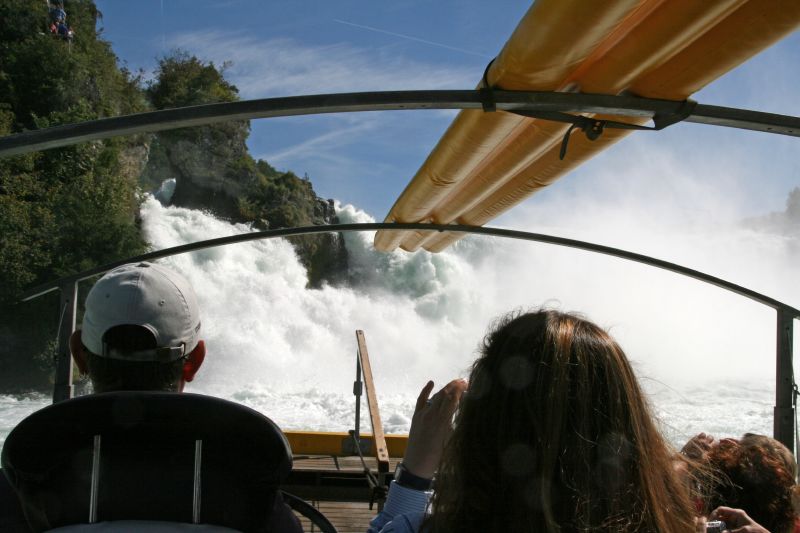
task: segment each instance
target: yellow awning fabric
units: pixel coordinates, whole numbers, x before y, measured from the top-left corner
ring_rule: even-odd
[[[609,94],[625,92],[644,97],[683,100],[712,81],[786,35],[800,24],[800,0],[622,0],[614,2],[586,2],[582,0],[538,0],[528,11],[488,71],[489,85],[504,90],[569,91]],[[424,222],[483,225],[628,134],[629,130],[607,129],[599,139],[590,142],[583,134],[571,136],[567,157],[563,161],[558,158],[561,141],[569,125],[500,112],[461,111],[388,214],[386,222]],[[462,236],[432,232],[404,232],[385,230],[376,233],[375,248],[387,252],[395,249],[441,251]],[[628,118],[597,116],[631,122]]]

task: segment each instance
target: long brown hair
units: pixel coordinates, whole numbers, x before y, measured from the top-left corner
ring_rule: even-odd
[[[580,317],[551,310],[504,316],[484,339],[481,355],[472,366],[469,389],[456,416],[454,432],[445,448],[436,483],[431,512],[424,529],[437,532],[576,532],[592,531],[677,533],[693,530],[692,508],[687,492],[673,471],[671,451],[655,426],[638,383],[623,351],[605,331]]]

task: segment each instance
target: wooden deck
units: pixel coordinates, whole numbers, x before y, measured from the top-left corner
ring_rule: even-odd
[[[334,525],[339,533],[365,533],[369,525],[370,520],[375,517],[377,511],[375,506],[370,511],[368,503],[338,502],[320,502],[315,505]],[[300,517],[304,532],[319,532],[320,530],[312,525],[307,519]]]
[[[370,521],[378,512],[377,502],[369,509],[370,488],[363,475],[363,468],[360,457],[306,456],[299,456],[294,459],[293,475],[284,489],[305,499],[324,514],[334,525],[340,533],[364,533],[367,529]],[[318,528],[313,527],[308,520],[300,518],[305,532],[319,532]],[[365,457],[366,464],[373,472],[377,472],[377,460],[373,457]],[[399,459],[390,458],[390,472],[393,472]]]

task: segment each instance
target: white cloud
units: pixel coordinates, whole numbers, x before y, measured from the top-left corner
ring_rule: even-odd
[[[235,32],[215,31],[205,31],[179,34],[170,40],[169,46],[188,50],[202,59],[210,60],[219,65],[230,60],[232,64],[225,74],[239,89],[241,96],[246,99],[288,95],[380,90],[459,88],[474,86],[477,74],[471,69],[422,62],[392,55],[386,49],[376,48],[360,48],[344,43],[317,45],[303,43],[291,38],[274,38],[262,40],[255,36]]]
[[[374,129],[377,125],[375,121],[366,117],[362,120],[355,120],[352,125],[324,132],[300,143],[273,153],[257,156],[258,159],[264,159],[275,164],[280,164],[285,161],[313,157],[320,157],[326,154],[332,155],[334,150],[352,143],[355,137],[359,137],[368,131]],[[335,157],[336,162],[342,157]]]

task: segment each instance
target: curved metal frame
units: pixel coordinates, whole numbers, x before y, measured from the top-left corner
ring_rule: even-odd
[[[260,231],[201,241],[160,250],[109,263],[32,288],[23,295],[22,300],[26,301],[37,297],[66,285],[78,282],[103,273],[125,263],[153,260],[194,251],[237,243],[276,238],[323,233],[336,233],[387,230],[413,231],[426,230],[466,233],[508,238],[545,243],[584,250],[629,260],[663,269],[714,285],[777,310],[784,310],[795,317],[800,318],[800,310],[770,297],[714,276],[670,262],[637,253],[584,241],[531,232],[482,226],[430,224],[424,223],[352,223],[321,226],[311,226]]]
[[[543,112],[595,113],[659,119],[669,124],[682,121],[737,128],[800,137],[800,117],[733,108],[699,104],[689,101],[677,101],[596,94],[488,90],[474,90],[401,91],[341,93],[260,99],[201,105],[108,118],[20,133],[0,138],[0,157],[15,155],[112,137],[210,124],[231,120],[243,120],[315,114],[370,111],[437,109],[482,109],[486,111],[502,110],[521,114]]]
[[[800,319],[800,310],[770,297],[714,276],[673,263],[634,252],[578,240],[508,229],[459,225],[366,223],[317,226],[261,231],[202,241],[156,251],[93,268],[34,288],[24,294],[23,300],[29,300],[57,289],[61,289],[62,322],[59,333],[59,351],[53,397],[55,403],[72,397],[72,367],[68,346],[68,339],[74,329],[78,282],[102,273],[124,263],[156,259],[209,248],[243,242],[282,237],[334,232],[372,231],[386,229],[410,231],[419,230],[453,231],[464,233],[517,239],[563,246],[612,256],[656,267],[711,284],[775,309],[777,314],[776,361],[776,403],[774,409],[774,437],[786,445],[790,450],[794,448],[795,411],[793,403],[794,395],[793,360],[793,337],[794,319]]]

